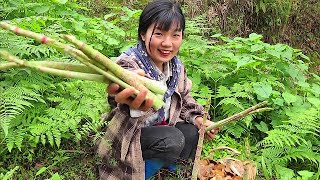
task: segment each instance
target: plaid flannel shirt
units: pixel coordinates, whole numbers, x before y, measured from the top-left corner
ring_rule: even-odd
[[[140,141],[141,128],[144,126],[144,122],[147,117],[156,112],[152,109],[142,116],[134,118],[130,117],[129,108],[127,105],[117,104],[111,96],[108,96],[109,103],[113,109],[106,117],[104,120],[109,122],[105,130],[105,135],[98,141],[97,148],[97,152],[101,159],[99,166],[100,179],[105,180],[142,180],[145,178],[144,169],[145,165],[142,156]],[[174,126],[177,122],[184,121],[192,123],[194,116],[203,116],[204,112],[204,108],[195,101],[191,94],[191,82],[187,77],[184,67],[183,65],[181,72],[178,85],[172,97],[170,107],[169,126]],[[135,70],[140,69],[137,63],[137,60],[134,55],[128,56],[123,54],[117,59],[117,63],[124,68],[131,70]]]

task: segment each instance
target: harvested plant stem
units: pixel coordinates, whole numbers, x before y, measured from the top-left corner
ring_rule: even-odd
[[[14,56],[3,50],[0,50],[0,56],[4,59],[9,60],[7,61],[13,62],[19,65],[19,66],[32,68],[42,72],[58,76],[60,76],[68,78],[74,78],[78,79],[94,81],[101,82],[106,82],[106,78],[104,76],[96,74],[92,74],[79,72],[65,70],[61,70],[53,68],[51,68],[39,65],[35,65],[24,60],[19,59],[18,57]]]
[[[163,100],[163,96],[166,91],[166,87],[156,81],[140,76],[133,72],[128,71],[109,59],[98,51],[78,40],[75,37],[67,35],[63,35],[63,37],[77,46],[80,50],[73,47],[67,44],[62,43],[44,35],[40,34],[17,27],[4,22],[0,22],[0,27],[4,29],[12,32],[20,36],[28,37],[33,39],[41,43],[49,46],[56,49],[61,52],[70,55],[89,67],[97,73],[101,74],[107,78],[107,79],[117,83],[124,88],[131,87],[135,87],[135,94],[138,94],[140,90],[148,90],[147,97],[145,97],[153,100],[153,107],[157,110],[161,108],[164,104]],[[61,76],[63,73],[63,76],[71,78],[78,78],[74,72],[61,70],[53,69],[49,67],[33,65],[28,63],[28,61],[23,61],[13,61],[21,66],[31,67],[36,69],[40,71]],[[9,64],[5,66],[1,65],[0,67],[3,69],[14,66],[13,64]],[[81,74],[81,79],[83,79],[85,74]],[[99,76],[98,81],[102,80],[99,75],[95,76]],[[13,58],[16,60],[18,58]]]

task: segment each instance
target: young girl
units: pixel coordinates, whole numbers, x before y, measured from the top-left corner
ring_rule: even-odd
[[[185,25],[185,19],[180,7],[177,3],[167,0],[155,0],[147,5],[141,14],[139,23],[138,36],[139,41],[137,45],[129,49],[118,57],[117,63],[126,69],[137,72],[139,74],[161,82],[166,85],[168,89],[164,97],[165,106],[156,112],[152,107],[152,100],[145,99],[147,92],[142,90],[135,98],[132,98],[134,92],[132,88],[122,89],[118,85],[113,83],[108,86],[108,100],[113,109],[106,119],[109,123],[104,137],[99,141],[98,148],[98,153],[102,158],[102,162],[99,168],[100,179],[117,179],[124,180],[128,179],[137,180],[147,179],[154,175],[162,167],[175,171],[175,162],[178,158],[194,160],[198,137],[198,130],[202,122],[202,117],[204,113],[204,109],[191,97],[191,82],[187,77],[184,67],[180,60],[176,57],[183,40]],[[216,130],[206,133],[211,140],[215,136]],[[213,122],[207,121],[206,126],[211,126]]]

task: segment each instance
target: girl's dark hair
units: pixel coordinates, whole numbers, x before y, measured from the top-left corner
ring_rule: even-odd
[[[155,28],[159,28],[161,30],[168,31],[173,23],[177,23],[177,30],[181,30],[183,34],[185,27],[185,18],[183,14],[180,6],[177,2],[170,0],[155,0],[151,2],[150,2],[144,9],[140,17],[139,23],[138,34],[138,39],[141,43],[142,41],[140,34],[141,36],[141,33],[145,33],[151,24],[155,23]]]

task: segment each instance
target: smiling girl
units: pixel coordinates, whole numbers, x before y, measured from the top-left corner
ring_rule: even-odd
[[[165,94],[164,99],[165,104],[160,110],[156,111],[152,108],[152,100],[146,99],[147,91],[142,91],[133,99],[134,89],[131,88],[121,89],[119,85],[113,83],[108,86],[108,99],[112,109],[105,121],[110,121],[106,128],[106,132],[103,138],[98,143],[98,154],[103,158],[99,169],[100,179],[130,179],[134,180],[147,179],[151,177],[161,168],[167,168],[172,171],[176,170],[175,161],[179,158],[187,160],[194,160],[198,137],[198,130],[202,122],[202,117],[204,114],[204,108],[194,100],[191,95],[191,82],[187,77],[184,67],[180,60],[176,56],[178,53],[183,41],[185,26],[185,18],[178,3],[168,0],[155,0],[147,5],[140,16],[138,32],[138,42],[136,46],[132,47],[122,54],[117,59],[117,63],[128,70],[134,71],[143,76],[159,81],[167,86],[168,90]],[[207,137],[213,139],[216,131],[212,130],[207,133]],[[205,125],[209,126],[214,123],[208,120]]]

